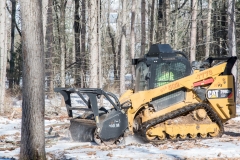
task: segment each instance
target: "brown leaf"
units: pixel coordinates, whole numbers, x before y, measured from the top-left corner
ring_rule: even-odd
[[[11,151],[16,149],[18,147],[8,147],[4,148],[0,148],[0,151],[5,151],[7,150]]]
[[[106,156],[112,157],[114,155],[112,153],[108,153]]]
[[[95,151],[91,151],[86,153],[88,155],[96,155],[96,152]]]

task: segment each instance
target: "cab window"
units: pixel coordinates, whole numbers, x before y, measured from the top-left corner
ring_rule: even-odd
[[[148,87],[148,85],[146,79],[145,79],[147,74],[149,70],[149,66],[148,68],[147,66],[144,62],[140,62],[136,67],[136,74],[135,89],[137,91],[142,91],[147,89]]]

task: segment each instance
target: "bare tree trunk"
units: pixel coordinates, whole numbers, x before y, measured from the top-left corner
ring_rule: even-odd
[[[86,34],[86,48],[87,46],[86,52],[86,56],[87,54],[85,61],[86,59],[86,70],[87,75],[85,76],[87,81],[86,82],[86,87],[90,87],[91,83],[90,81],[91,75],[91,36],[93,35],[89,34]],[[91,4],[92,4],[91,0],[87,0],[89,1],[86,1],[87,7],[87,14],[86,19],[87,17],[87,22],[86,31],[91,31]]]
[[[175,8],[176,12],[175,13],[176,15],[175,16],[174,31],[174,44],[173,45],[176,50],[178,47],[178,42],[179,44],[178,37],[178,12],[179,14],[178,10],[179,0],[175,0]]]
[[[228,16],[227,9],[228,11],[227,7],[227,3],[226,5],[227,0],[222,0],[221,7],[221,19],[219,24],[219,28],[220,32],[218,30],[219,36],[219,41],[220,53],[221,57],[223,55],[227,55],[227,50],[228,46],[227,42],[228,36],[227,26],[228,22],[227,24],[228,19],[227,14]]]
[[[91,0],[90,3],[91,3],[90,20],[90,55],[90,88],[97,88],[98,84],[98,53],[97,30],[97,4],[96,0]]]
[[[220,56],[219,53],[220,53],[219,48],[217,43],[218,39],[218,18],[217,16],[213,16],[213,34],[214,50],[214,55],[216,56]],[[215,15],[218,10],[217,3],[217,2],[218,1],[213,1],[213,11]]]
[[[108,31],[107,33],[108,28],[108,24],[107,20],[110,18],[106,17],[109,15],[108,10],[108,2],[103,1],[102,0],[101,11],[101,28],[102,26],[101,33],[101,48],[100,46],[101,52],[101,56],[102,76],[102,87],[103,89],[107,89],[108,85],[107,81],[109,76],[108,74],[110,69],[110,66],[112,66],[112,61],[110,61],[111,53],[109,49],[109,45]],[[105,4],[103,3],[105,2]]]
[[[117,65],[118,65],[117,61],[118,57],[117,57],[118,55],[116,47],[115,48],[116,42],[116,37],[114,33],[112,32],[114,32],[111,28],[109,17],[110,17],[110,1],[108,1],[108,9],[107,18],[108,26],[107,28],[111,43],[111,47],[113,55],[113,66],[114,80],[118,80],[119,78],[118,73],[118,69]]]
[[[150,22],[151,20],[150,25],[150,34],[149,32],[150,36],[150,41],[149,39],[150,42],[149,43],[150,47],[154,42],[153,43],[154,39],[154,24],[155,10],[155,0],[152,0],[152,5],[151,9]]]
[[[1,0],[0,3],[0,113],[3,113],[4,111],[4,106],[5,88],[5,82],[6,74],[7,56],[7,38],[6,15],[6,7],[5,9],[6,0]]]
[[[81,52],[85,53],[84,52],[86,51],[86,45],[85,47],[86,43],[85,45],[86,41],[86,29],[87,23],[86,19],[87,7],[86,9],[88,2],[89,1],[83,0],[82,0],[81,7]]]
[[[87,24],[86,19],[86,5],[87,1],[86,0],[82,0],[82,4],[81,17],[82,17],[81,22],[82,27],[81,28],[81,54],[80,52],[81,56],[81,66],[82,64],[81,73],[81,81],[82,79],[81,88],[87,87],[86,86],[86,84],[84,82],[86,74],[87,68],[86,59],[87,61],[86,52],[86,22]]]
[[[76,64],[76,57],[75,52],[76,54],[75,49],[75,41],[74,40],[72,45],[73,45],[72,49],[71,58],[71,64]],[[76,75],[75,75],[77,72],[77,68],[75,67],[74,66],[72,72],[74,79],[74,83],[76,83]]]
[[[208,0],[208,11],[207,22],[207,26],[206,41],[206,51],[205,56],[206,58],[209,57],[210,53],[210,45],[211,31],[211,22],[212,8],[212,0]]]
[[[45,104],[44,83],[45,72],[44,57],[43,31],[42,16],[42,5],[41,1],[35,0],[27,1],[29,0],[21,0],[20,3],[21,8],[22,26],[22,37],[23,65],[23,91],[22,114],[21,143],[20,152],[20,159],[46,159],[45,148],[44,121]]]
[[[235,7],[236,1],[234,0],[228,0],[228,40],[229,56],[237,56],[236,49],[236,24]],[[236,62],[232,69],[232,72],[235,78],[235,83],[236,97],[239,94],[237,88],[238,90],[238,70],[237,66],[238,66],[237,62]]]
[[[200,44],[198,43],[202,44],[204,37],[205,39],[204,30],[206,30],[204,25],[204,21],[203,18],[200,18],[199,22],[198,23],[200,27],[197,27],[197,44]],[[197,46],[196,50],[197,54],[196,52],[197,55],[196,56],[200,58],[205,57],[204,50],[205,52],[205,47],[202,45],[198,46]],[[199,5],[200,11],[199,16],[202,17],[203,17],[203,0],[199,0]]]
[[[163,0],[158,0],[158,21],[157,34],[156,39],[157,43],[162,43],[163,37],[162,39],[163,35]]]
[[[131,18],[131,36],[130,34],[131,38],[131,43],[130,41],[131,45],[131,58],[134,59],[135,57],[135,23],[136,7],[136,0],[132,0],[132,7],[131,11],[132,9],[131,13],[132,11]],[[135,80],[135,68],[133,64],[132,67],[132,80]]]
[[[126,0],[122,0],[122,26],[121,47],[121,56],[120,60],[121,58],[120,74],[120,94],[123,94],[125,90],[125,82],[126,66]]]
[[[79,0],[75,0],[75,4],[74,19],[74,31],[75,35],[74,33],[75,43],[75,52],[76,60],[78,63],[77,68],[75,74],[76,72],[75,80],[77,85],[79,86],[79,83],[82,87],[81,69],[82,65],[82,58],[83,58],[80,53],[80,22],[79,7],[80,7]]]
[[[14,82],[14,75],[15,63],[15,59],[16,53],[14,53],[14,47],[15,35],[16,19],[15,21],[16,11],[16,0],[11,0],[12,4],[12,8],[11,21],[11,41],[10,56],[10,65],[9,80],[9,88],[13,88]]]
[[[169,16],[170,8],[170,0],[165,0],[165,11],[164,16],[165,14],[165,18],[164,23],[165,21],[164,26],[164,43],[169,44],[170,42],[169,32],[170,30],[170,25],[169,20],[170,20]]]
[[[121,72],[121,41],[123,30],[122,32],[123,21],[122,23],[123,19],[122,21],[123,15],[121,15],[126,13],[121,13],[124,11],[119,9],[118,12],[117,25],[116,23],[117,27],[117,28],[115,32],[115,37],[116,45],[115,49],[116,51],[116,55],[114,55],[115,67],[116,68],[115,79],[114,78],[116,86],[119,86],[119,92],[120,92],[120,87],[119,84],[120,86],[121,77],[120,79],[121,75],[120,76]],[[123,0],[119,0],[119,5],[117,6],[121,6],[123,2],[121,1]]]
[[[236,29],[235,22],[236,24],[235,8],[235,0],[228,0],[228,38],[229,56],[236,56]]]
[[[99,83],[99,88],[102,88],[103,87],[102,80],[103,76],[102,75],[102,62],[101,49],[102,51],[101,44],[101,0],[96,1],[98,2],[98,7],[97,5],[98,11],[98,60],[99,58],[98,65],[99,63],[98,67]],[[102,100],[104,99],[101,99],[101,106],[102,104],[103,101]]]
[[[197,0],[193,0],[192,3],[192,19],[191,34],[191,40],[190,55],[190,59],[191,63],[193,61],[195,61],[196,57],[196,44],[197,28],[197,8],[198,2]]]
[[[46,70],[47,86],[48,94],[49,98],[52,98],[54,92],[53,89],[54,88],[53,83],[53,58],[52,58],[54,53],[53,50],[53,11],[52,13],[53,5],[53,0],[48,0],[47,15],[47,22],[46,29],[45,42],[46,50],[45,48],[46,62]]]
[[[56,48],[56,52],[60,53],[61,51],[60,47],[61,43],[60,30],[61,26],[60,28],[60,24],[59,20],[60,22],[59,18],[60,19],[58,14],[59,6],[58,0],[53,0],[53,6],[55,15],[54,15],[56,27],[56,32],[55,36],[56,38],[55,42],[56,46],[55,44]]]
[[[146,36],[146,15],[145,17],[146,13],[146,2],[145,0],[141,0],[141,55],[144,55],[145,53]]]
[[[60,59],[61,67],[61,72],[60,70],[61,76],[61,87],[65,87],[65,60],[66,50],[65,31],[65,12],[66,2],[65,0],[61,0],[60,11],[60,35],[59,35],[61,40],[60,44],[61,50],[61,61]]]
[[[42,5],[43,9],[42,7],[43,22],[43,28],[44,40],[44,45],[45,43],[46,37],[46,33],[47,31],[46,32],[47,27],[47,23],[48,25],[47,20],[47,15],[48,17],[47,13],[48,15],[47,11],[48,13],[48,8],[49,0],[42,0]]]

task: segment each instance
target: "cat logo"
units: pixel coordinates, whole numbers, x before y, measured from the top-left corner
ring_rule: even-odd
[[[219,90],[209,90],[207,93],[208,98],[218,98],[219,96]]]
[[[227,89],[213,90],[208,90],[207,93],[207,97],[208,99],[221,98],[231,98],[233,94],[232,93],[232,88],[225,88]]]

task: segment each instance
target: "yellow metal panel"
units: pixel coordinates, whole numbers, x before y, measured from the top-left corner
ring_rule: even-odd
[[[134,94],[133,91],[129,90],[121,96],[120,101],[122,103],[129,99],[132,103],[132,107],[128,109],[127,114],[128,114],[129,128],[132,132],[133,122],[136,113],[143,107],[147,107],[149,102],[151,102],[153,98],[157,97],[178,89],[183,88],[187,89],[186,99],[182,102],[176,104],[164,109],[157,112],[146,114],[147,116],[142,116],[142,123],[154,118],[158,117],[192,103],[197,103],[201,101],[192,90],[195,82],[199,82],[209,78],[213,78],[214,82],[209,89],[214,86],[220,81],[219,76],[224,70],[226,66],[226,62],[200,72],[194,72],[193,74],[165,85],[160,87],[145,91],[140,91]],[[235,104],[232,102],[227,102],[223,100],[217,100],[211,99],[210,101],[211,105],[221,118],[224,119],[229,118],[234,116],[236,112],[234,108]],[[223,105],[224,103],[224,107],[220,110],[218,106],[217,108],[217,103]],[[227,83],[231,80],[227,77]],[[231,113],[228,113],[230,109]],[[225,76],[228,77],[230,76]]]
[[[133,90],[128,90],[124,93],[123,93],[119,99],[120,104],[130,99],[130,97],[133,93]]]
[[[153,98],[170,92],[181,88],[183,87],[188,89],[192,89],[194,83],[211,77],[214,78],[218,76],[219,76],[219,74],[223,72],[226,66],[226,62],[224,63],[219,65],[205,70],[201,72],[195,73],[191,75],[186,77],[170,83],[166,85],[160,87],[145,91],[141,91],[130,96],[131,101],[132,103],[132,107],[130,111],[132,114],[136,112],[142,105],[151,101],[152,99]]]
[[[226,75],[222,76],[219,76],[215,78],[215,80],[209,88],[208,87],[207,94],[210,94],[207,96],[208,100],[209,101],[216,112],[220,117],[222,119],[228,119],[232,118],[236,116],[236,105],[234,99],[235,95],[234,94],[234,83],[233,76],[231,75]],[[223,98],[213,97],[216,96],[217,96],[222,93],[219,93],[228,89],[232,89],[232,92],[230,97]],[[213,96],[210,99],[208,96]],[[216,95],[212,95],[212,94],[216,94]],[[212,92],[214,93],[211,93]]]

